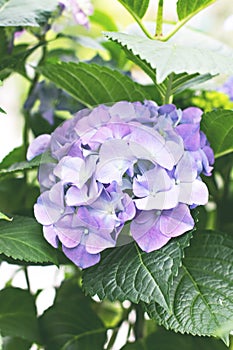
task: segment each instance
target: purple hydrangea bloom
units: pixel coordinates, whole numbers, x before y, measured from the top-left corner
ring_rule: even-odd
[[[231,77],[221,86],[222,87],[218,90],[224,93],[229,96],[230,100],[233,101],[233,77]]]
[[[89,28],[89,18],[87,18],[93,14],[93,7],[90,0],[60,0],[60,2],[59,3],[62,9],[66,9],[71,12],[76,23],[83,26],[87,28]]]
[[[44,152],[49,152],[54,162],[42,162],[39,173],[41,192],[34,209],[36,219],[43,225],[44,236],[52,246],[58,247],[60,241],[64,254],[81,268],[86,268],[99,262],[101,253],[104,249],[115,247],[126,224],[130,226],[130,235],[144,251],[149,252],[162,247],[173,237],[181,235],[194,227],[194,221],[189,208],[208,203],[208,189],[199,174],[210,175],[214,161],[213,152],[203,132],[200,132],[201,110],[197,108],[188,108],[183,111],[179,110],[172,104],[160,106],[151,101],[133,103],[122,101],[110,106],[101,105],[91,110],[83,110],[57,128],[51,135],[41,135],[32,142],[28,150],[27,158],[31,159]]]

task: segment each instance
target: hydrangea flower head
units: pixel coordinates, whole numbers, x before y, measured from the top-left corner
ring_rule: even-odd
[[[66,256],[82,269],[99,263],[101,251],[116,246],[126,224],[130,227],[130,238],[135,240],[142,250],[150,252],[162,247],[173,237],[181,235],[195,227],[190,208],[208,203],[208,189],[199,174],[210,175],[214,159],[213,152],[204,134],[200,130],[201,110],[197,108],[188,108],[182,111],[171,105],[157,106],[153,101],[137,102],[132,103],[123,101],[110,106],[101,105],[91,110],[81,110],[71,119],[66,121],[50,135],[41,135],[32,142],[28,150],[27,156],[29,160],[45,151],[49,152],[54,161],[40,165],[39,178],[41,193],[34,208],[36,218],[43,226],[44,236],[50,244],[57,248],[60,243]]]
[[[78,24],[87,28],[89,28],[89,18],[87,18],[93,14],[93,7],[90,0],[60,0],[60,5],[72,13],[75,22]]]

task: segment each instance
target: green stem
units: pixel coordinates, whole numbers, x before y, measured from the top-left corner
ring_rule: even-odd
[[[137,15],[129,6],[120,0],[119,1],[126,9],[128,11],[138,24],[146,36],[150,39],[154,39],[154,38],[146,28],[139,17]]]
[[[119,321],[114,329],[106,350],[111,350],[116,340],[116,338],[118,334],[118,332],[123,323],[128,320],[129,313],[130,313],[132,309],[131,307],[125,310],[124,311],[121,320]]]
[[[201,11],[216,1],[217,0],[213,0],[212,2],[199,8],[195,11],[190,14],[186,17],[179,21],[178,21],[174,27],[167,35],[163,36],[157,38],[158,40],[166,42],[167,41],[182,27],[192,18]]]
[[[143,338],[144,334],[144,321],[145,323],[144,315],[144,311],[141,305],[142,304],[139,304],[135,305],[136,316],[136,320],[134,326],[134,332],[136,341],[142,338]]]
[[[29,137],[30,125],[29,121],[30,117],[30,111],[26,109],[24,109],[24,120],[23,137],[23,141],[25,152],[25,156],[29,145]],[[44,61],[46,56],[47,50],[47,48],[45,40],[45,36],[42,36],[38,45],[39,46],[37,47],[42,46],[42,55],[40,60],[38,64],[39,66]],[[31,83],[31,85],[28,92],[26,100],[28,99],[35,89],[39,79],[39,73],[36,72],[34,77]]]
[[[167,86],[166,91],[166,93],[164,97],[164,104],[168,104],[171,103],[173,98],[172,93],[172,87],[173,77],[173,73],[171,73],[168,78]]]
[[[156,24],[156,34],[155,32],[156,39],[161,38],[163,35],[163,28],[162,30],[163,24],[163,0],[159,0],[157,15]]]
[[[24,270],[25,278],[27,286],[28,291],[31,293],[30,281],[28,273],[28,270],[26,266],[22,269]]]

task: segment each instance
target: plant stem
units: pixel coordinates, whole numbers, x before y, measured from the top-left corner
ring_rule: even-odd
[[[161,41],[167,41],[182,27],[193,17],[201,11],[216,1],[217,0],[213,0],[212,2],[199,8],[195,11],[191,13],[186,17],[181,20],[178,21],[174,27],[167,35],[158,37],[157,39]]]
[[[164,104],[168,104],[172,102],[172,87],[173,77],[173,73],[171,73],[168,78],[167,86],[166,91],[166,93],[164,97]]]
[[[27,286],[28,291],[31,293],[30,281],[28,273],[28,270],[26,266],[24,266],[23,271],[24,269],[25,278]]]
[[[29,110],[24,108],[24,120],[23,137],[23,141],[25,152],[25,157],[26,155],[27,149],[29,145],[29,137],[30,125],[29,121],[30,117],[30,112]],[[46,56],[47,50],[45,39],[45,38],[44,34],[40,39],[40,42],[38,43],[38,47],[42,45],[42,55],[40,60],[38,64],[38,66],[44,61]],[[34,77],[31,83],[31,85],[28,92],[26,100],[28,99],[35,89],[39,79],[39,73],[36,72]]]
[[[144,315],[144,311],[141,305],[142,304],[139,304],[135,305],[136,316],[136,320],[134,326],[134,332],[136,341],[142,338],[143,338],[144,334],[144,320],[145,322]]]
[[[163,28],[162,30],[163,24],[163,0],[159,0],[157,15],[156,24],[156,31],[155,35],[156,39],[161,38],[163,35]]]
[[[155,38],[151,35],[142,22],[140,17],[138,17],[136,13],[133,11],[132,10],[128,5],[123,2],[124,1],[119,0],[119,1],[126,9],[128,11],[138,24],[146,36],[150,39],[154,39]]]

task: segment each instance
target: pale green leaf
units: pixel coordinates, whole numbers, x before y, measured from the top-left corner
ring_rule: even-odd
[[[4,213],[0,212],[0,220],[12,221],[12,218],[10,218],[6,215]]]
[[[216,111],[209,112],[203,115],[201,125],[202,130],[204,131],[214,151],[215,157],[219,157],[229,153],[233,152],[233,110],[214,110]]]
[[[179,20],[182,20],[191,15],[193,15],[197,13],[208,6],[217,1],[215,0],[197,0],[193,1],[187,0],[178,0],[177,3],[177,11]]]
[[[142,69],[151,79],[154,83],[154,89],[156,93],[157,97],[156,102],[159,103],[160,99],[165,97],[168,83],[170,85],[171,93],[174,94],[179,93],[183,91],[188,88],[190,88],[206,81],[213,77],[209,74],[199,75],[201,74],[195,73],[190,75],[186,73],[173,74],[171,78],[172,79],[166,78],[164,82],[158,85],[157,82],[156,69],[152,68],[150,64],[146,61],[142,59],[137,55],[134,55],[131,50],[127,49],[127,47],[122,46],[122,47],[128,58]],[[120,47],[122,45],[117,42],[113,42]]]
[[[17,288],[8,287],[0,291],[0,326],[1,332],[4,336],[8,336],[19,337],[31,341],[40,342],[39,328],[36,316],[36,310],[33,297],[28,291]]]
[[[43,237],[42,228],[33,218],[25,217],[16,217],[10,222],[0,220],[0,254],[3,254],[14,259],[23,260],[28,262],[37,263],[51,262],[57,265],[57,257],[56,250],[49,245]]]
[[[40,72],[47,78],[66,91],[84,105],[91,107],[104,103],[111,103],[123,100],[134,101],[143,101],[151,97],[144,87],[132,81],[129,77],[122,74],[109,68],[93,64],[79,63],[67,63],[63,62],[58,64],[48,63],[40,68]]]
[[[129,12],[134,14],[140,18],[141,18],[144,16],[149,5],[149,0],[118,0]]]
[[[177,276],[174,281],[170,291],[171,312],[167,312],[164,308],[153,302],[145,307],[150,316],[168,329],[183,333],[188,333],[201,336],[221,336],[227,345],[229,342],[229,323],[233,328],[233,239],[232,235],[214,231],[206,231],[202,232],[198,231],[195,235],[191,242],[191,246],[185,250],[185,258]]]
[[[198,46],[193,47],[189,46],[188,48],[184,45],[171,42],[161,42],[143,37],[122,33],[109,32],[105,32],[105,37],[121,44],[121,46],[131,50],[134,55],[138,55],[141,59],[145,61],[154,69],[156,69],[156,80],[158,84],[162,83],[165,79],[168,76],[172,73],[178,74],[182,73],[193,74],[198,73],[202,75],[208,74],[215,75],[220,73],[229,74],[233,74],[233,51],[221,52],[209,49],[203,50],[203,48]]]
[[[6,1],[2,1],[0,4],[0,26],[38,26],[46,20],[49,16],[51,12],[55,10],[58,4],[57,0],[39,0],[41,1],[35,0],[10,0]]]
[[[149,302],[154,300],[168,310],[169,306],[169,287],[180,266],[183,255],[183,250],[189,243],[191,233],[188,233],[183,236],[176,239],[172,239],[167,245],[160,249],[150,253],[146,253],[140,250],[135,243],[125,245],[103,252],[100,263],[92,267],[85,270],[83,276],[83,285],[85,292],[92,296],[97,294],[101,300],[106,297],[112,301],[117,300],[123,301],[128,300],[137,303],[140,301]]]

